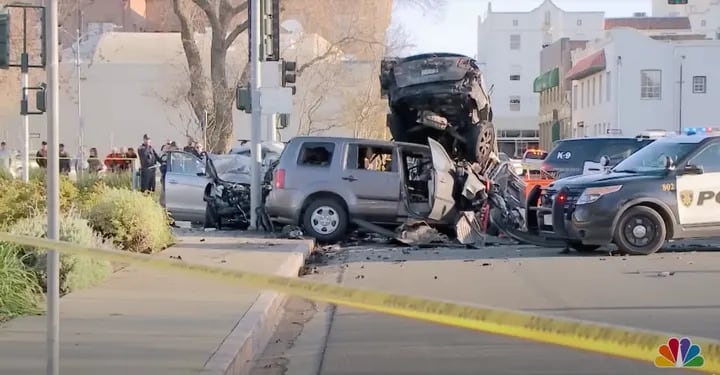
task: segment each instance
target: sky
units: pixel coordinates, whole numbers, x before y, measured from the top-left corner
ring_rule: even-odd
[[[411,36],[412,44],[416,46],[412,52],[416,53],[429,52],[454,52],[472,56],[477,55],[477,27],[478,17],[486,12],[488,0],[447,0],[448,6],[439,14],[430,13],[426,14],[414,9],[406,8],[397,9],[393,14],[393,21],[401,24]],[[644,12],[650,15],[651,5],[651,0],[552,0],[556,5],[565,11],[604,11],[607,17],[627,17],[636,12]],[[491,2],[493,11],[529,11],[541,4],[544,0],[496,0]]]

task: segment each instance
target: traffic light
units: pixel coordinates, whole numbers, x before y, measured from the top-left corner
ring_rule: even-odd
[[[671,5],[686,5],[688,4],[688,0],[668,0],[668,4]]]
[[[236,107],[237,109],[246,113],[251,113],[252,106],[251,97],[251,91],[249,87],[238,86],[236,89]]]
[[[296,75],[297,65],[295,61],[289,61],[281,60],[281,71],[282,87],[291,87],[294,96],[296,89],[294,85],[296,82]]]
[[[0,69],[8,69],[10,62],[10,15],[5,13],[0,13]]]
[[[263,31],[263,48],[265,61],[280,61],[280,0],[262,0],[263,23],[262,27]]]

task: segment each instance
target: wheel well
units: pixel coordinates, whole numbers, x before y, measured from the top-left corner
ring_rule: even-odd
[[[320,199],[332,199],[336,201],[342,205],[347,214],[348,208],[347,204],[343,198],[339,195],[331,192],[322,191],[320,192],[316,192],[308,196],[304,201],[298,218],[299,224],[301,224],[306,210],[311,203],[315,200]]]
[[[674,234],[674,223],[670,213],[657,203],[649,202],[643,202],[637,204],[631,207],[638,206],[643,206],[652,209],[660,214],[665,224],[666,228],[666,241],[672,238]]]

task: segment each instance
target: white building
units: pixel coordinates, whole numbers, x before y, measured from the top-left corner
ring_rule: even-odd
[[[538,94],[533,91],[533,81],[541,74],[538,56],[543,47],[561,38],[566,37],[576,40],[593,40],[604,35],[604,12],[566,12],[559,8],[550,0],[545,0],[536,8],[527,12],[493,12],[490,3],[486,15],[479,18],[478,35],[478,62],[485,73],[488,84],[494,86],[492,94],[494,118],[494,122],[498,132],[500,147],[511,155],[538,144],[538,115],[539,109]]]
[[[573,136],[627,135],[633,136],[646,129],[662,129],[675,132],[694,127],[720,127],[717,105],[720,101],[720,64],[720,41],[712,40],[658,41],[630,28],[617,28],[609,31],[607,39],[588,44],[587,48],[573,52],[573,67],[568,73],[568,78],[573,80],[572,103]]]
[[[720,39],[720,0],[691,0],[686,4],[669,4],[667,0],[653,0],[652,5],[652,13],[653,17],[688,17],[691,23],[693,32],[705,34],[707,38],[716,39]]]

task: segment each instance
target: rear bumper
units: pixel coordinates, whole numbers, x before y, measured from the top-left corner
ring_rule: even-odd
[[[266,200],[265,207],[266,213],[270,216],[271,220],[285,224],[290,224],[292,225],[299,224],[301,211],[304,198],[299,191],[290,189],[274,189],[269,192]]]

